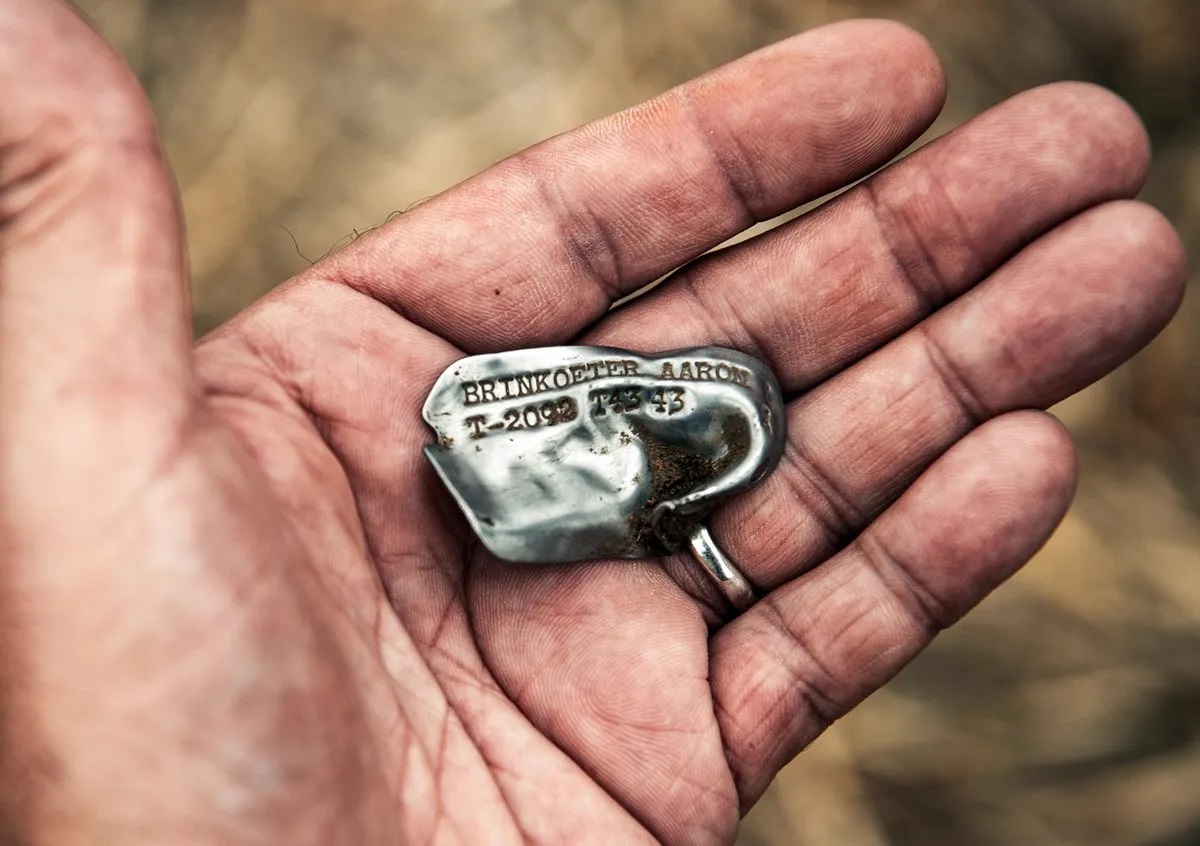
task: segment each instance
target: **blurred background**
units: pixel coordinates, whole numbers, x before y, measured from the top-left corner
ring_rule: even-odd
[[[938,48],[951,82],[948,105],[930,138],[1029,85],[1066,78],[1093,80],[1113,88],[1134,104],[1150,128],[1158,157],[1144,197],[1171,216],[1193,251],[1200,241],[1200,2],[1195,0],[362,0],[79,0],[79,5],[126,55],[152,95],[183,195],[191,246],[197,333],[211,328],[271,286],[373,225],[534,141],[649,97],[761,45],[831,20],[865,15],[897,18],[919,28]],[[1200,842],[1200,306],[1192,295],[1170,330],[1130,366],[1057,409],[1082,444],[1082,479],[1078,504],[1038,560],[788,768],[746,821],[740,843],[872,846],[890,844],[1197,846]]]

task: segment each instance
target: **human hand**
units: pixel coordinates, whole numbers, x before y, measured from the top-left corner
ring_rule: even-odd
[[[651,102],[523,152],[412,211],[303,273],[192,348],[175,200],[142,94],[106,47],[59,0],[0,1],[0,214],[0,548],[3,552],[5,818],[14,839],[38,843],[638,842],[725,843],[778,769],[1030,557],[1066,510],[1074,484],[1073,450],[1063,429],[1041,411],[1125,361],[1165,324],[1181,296],[1182,250],[1164,218],[1132,201],[1147,170],[1147,141],[1135,117],[1114,96],[1085,85],[1052,86],[1018,96],[799,220],[741,245],[691,261],[740,230],[852,182],[898,153],[930,123],[942,103],[943,79],[927,44],[897,25],[869,21],[823,28],[764,50]],[[735,347],[770,362],[788,395],[789,445],[781,466],[761,487],[714,514],[713,534],[764,596],[750,611],[724,623],[710,589],[684,559],[543,566],[504,564],[483,552],[420,452],[430,436],[419,409],[436,375],[463,354],[577,341],[655,351],[707,343]],[[610,313],[612,301],[687,263],[656,291]]]

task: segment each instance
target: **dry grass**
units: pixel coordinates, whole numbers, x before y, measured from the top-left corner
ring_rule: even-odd
[[[1146,196],[1178,223],[1191,247],[1200,237],[1200,17],[1194,0],[749,0],[608,0],[408,0],[87,0],[81,4],[128,55],[152,93],[182,188],[191,237],[198,330],[208,328],[305,263],[295,247],[311,257],[530,142],[628,104],[772,40],[824,21],[863,14],[892,16],[913,23],[935,42],[948,67],[952,95],[936,134],[1018,89],[1058,78],[1086,78],[1114,87],[1146,116],[1159,154]],[[1193,296],[1167,334],[1128,368],[1059,409],[1084,446],[1080,502],[1037,562],[784,772],[744,828],[745,844],[1200,844],[1200,322]]]

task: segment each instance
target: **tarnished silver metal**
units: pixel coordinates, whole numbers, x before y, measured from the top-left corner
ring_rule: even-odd
[[[754,603],[755,595],[752,587],[742,573],[733,565],[716,544],[707,528],[702,524],[694,529],[688,540],[688,546],[694,558],[721,591],[736,611],[744,611]]]
[[[759,361],[736,351],[708,346],[648,356],[616,348],[572,346],[478,355],[458,361],[438,377],[422,413],[438,437],[425,451],[485,546],[501,559],[522,562],[562,562],[595,559],[651,557],[687,547],[735,605],[748,601],[750,587],[715,545],[702,522],[721,501],[756,484],[778,464],[786,432],[780,388],[773,374]]]

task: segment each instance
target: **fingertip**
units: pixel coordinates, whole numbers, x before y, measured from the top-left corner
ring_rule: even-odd
[[[944,105],[947,85],[944,68],[931,42],[917,30],[894,20],[863,18],[830,23],[805,32],[782,42],[782,46],[809,55],[815,51],[823,52],[833,65],[842,64],[867,68],[876,74],[880,82],[894,88],[915,111],[931,123]]]
[[[1133,350],[1142,347],[1159,333],[1180,307],[1186,288],[1186,251],[1180,236],[1172,222],[1154,207],[1137,200],[1115,200],[1098,206],[1079,216],[1069,224],[1071,232],[1086,238],[1087,254],[1077,262],[1077,267],[1092,266],[1091,276],[1098,281],[1093,290],[1106,292],[1135,308],[1139,319],[1125,322],[1132,331]],[[1125,317],[1125,310],[1116,313],[1117,317]]]
[[[1147,203],[1135,200],[1110,203],[1109,208],[1120,215],[1119,222],[1114,228],[1114,237],[1125,239],[1129,253],[1138,257],[1144,268],[1143,280],[1150,286],[1149,298],[1157,307],[1157,322],[1153,324],[1153,334],[1157,333],[1178,310],[1186,290],[1186,250],[1181,237],[1174,224],[1160,211]]]
[[[1047,505],[1054,524],[1062,518],[1074,497],[1078,480],[1077,450],[1071,433],[1057,417],[1045,411],[1028,409],[1016,411],[1000,416],[981,428],[980,436],[1000,445],[997,465],[1013,475],[1016,489],[1026,488],[1026,494]]]
[[[1025,410],[1006,413],[983,424],[944,454],[874,527],[887,544],[911,561],[940,560],[944,566],[927,565],[930,584],[936,585],[954,619],[1008,577],[1041,548],[1067,512],[1075,492],[1077,468],[1074,445],[1064,425],[1043,411]],[[918,535],[912,527],[921,525]]]
[[[860,48],[865,45],[871,52],[879,53],[878,46],[886,44],[890,52],[902,67],[906,68],[916,80],[923,82],[922,90],[934,94],[939,102],[944,100],[946,89],[946,77],[944,68],[934,46],[924,34],[912,27],[894,20],[878,18],[865,18],[829,24],[826,29],[849,32]]]
[[[1112,170],[1108,177],[1120,196],[1132,197],[1143,187],[1149,171],[1151,156],[1151,143],[1145,125],[1133,107],[1114,91],[1094,83],[1081,81],[1064,81],[1042,85],[1016,95],[1011,101],[1036,101],[1044,109],[1034,109],[1031,116],[1036,120],[1039,115],[1049,113],[1055,115],[1058,122],[1076,130],[1080,138],[1096,149],[1094,167]],[[1037,126],[1031,125],[1029,131],[1037,132]]]
[[[812,29],[765,48],[702,79],[693,90],[694,106],[711,121],[716,115],[752,154],[764,202],[757,203],[760,218],[793,208],[803,197],[836,189],[892,158],[920,136],[938,115],[945,101],[945,75],[930,42],[911,28],[891,21],[866,19],[839,22]]]

